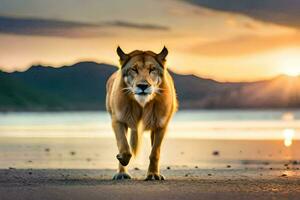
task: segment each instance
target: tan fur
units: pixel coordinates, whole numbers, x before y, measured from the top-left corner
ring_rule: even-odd
[[[125,167],[128,163],[132,154],[136,153],[141,136],[142,131],[147,130],[151,130],[151,136],[152,150],[150,156],[150,162],[147,179],[163,179],[159,172],[159,159],[161,143],[165,134],[167,126],[170,120],[177,108],[177,103],[174,85],[171,77],[165,66],[165,55],[157,54],[150,51],[134,51],[127,55],[121,51],[120,59],[120,64],[122,65],[127,62],[125,66],[122,67],[109,78],[107,82],[107,88],[106,107],[112,118],[112,124],[116,137],[119,153],[117,156],[121,164],[119,164],[119,173],[126,173]],[[147,96],[146,104],[143,100],[138,103],[139,96],[127,91],[128,86],[126,78],[131,80],[132,85],[145,81],[160,91]],[[131,129],[131,139],[139,141],[133,141],[129,146],[127,139],[127,128]],[[134,78],[126,77],[127,73],[134,73]],[[137,73],[131,71],[127,72],[132,67],[136,68]],[[151,72],[152,69],[158,69],[154,72]]]

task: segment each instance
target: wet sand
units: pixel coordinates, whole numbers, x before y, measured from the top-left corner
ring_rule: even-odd
[[[140,199],[144,200],[151,199],[175,200],[188,199],[280,199],[299,199],[300,191],[300,170],[294,169],[258,169],[208,169],[189,169],[175,170],[171,169],[161,171],[167,177],[167,181],[155,181],[147,182],[143,180],[146,171],[137,169],[129,171],[134,178],[132,180],[112,181],[111,178],[115,172],[114,170],[105,169],[101,170],[57,169],[4,169],[0,170],[0,200],[16,200],[20,199],[25,200],[39,200],[82,199],[92,200],[107,199]]]

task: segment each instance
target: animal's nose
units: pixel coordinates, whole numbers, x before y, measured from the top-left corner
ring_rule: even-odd
[[[142,91],[146,90],[149,86],[150,85],[143,83],[145,84],[139,84],[136,86],[142,90]]]

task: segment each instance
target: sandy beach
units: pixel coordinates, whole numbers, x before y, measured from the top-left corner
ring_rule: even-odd
[[[167,181],[149,182],[143,180],[145,171],[137,169],[129,171],[135,179],[123,181],[112,181],[111,178],[116,171],[108,169],[98,170],[44,169],[2,169],[0,172],[0,200],[20,199],[25,200],[49,199],[53,200],[68,199],[87,199],[91,200],[98,199],[160,199],[193,199],[295,199],[299,199],[300,191],[300,171],[296,169],[233,169],[215,170],[195,169],[175,170],[171,169],[161,171],[167,177]]]
[[[300,191],[300,159],[299,123],[300,111],[295,114],[297,120],[287,123],[281,121],[282,112],[255,112],[251,113],[244,111],[233,113],[225,111],[199,113],[183,112],[177,114],[176,127],[170,130],[162,148],[161,161],[161,169],[167,180],[158,182],[148,182],[144,181],[149,161],[150,146],[149,135],[145,133],[143,145],[139,156],[131,161],[129,168],[133,179],[124,181],[111,181],[117,166],[117,148],[106,113],[47,113],[41,114],[31,113],[0,115],[0,200],[79,200],[120,199],[127,200],[131,199],[144,200],[153,199],[158,200],[231,199],[299,199]],[[292,129],[294,134],[295,138],[289,137]],[[187,123],[186,118],[193,121]]]

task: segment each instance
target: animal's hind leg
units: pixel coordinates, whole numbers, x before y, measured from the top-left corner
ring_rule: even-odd
[[[161,128],[151,131],[151,140],[152,148],[150,156],[149,155],[150,162],[147,175],[146,180],[163,180],[165,179],[163,175],[160,174],[159,166],[160,152],[162,141],[164,137],[166,130],[165,128]]]
[[[154,140],[154,138],[155,132],[151,131],[150,135],[151,139],[151,146],[153,146]]]
[[[130,148],[127,139],[127,131],[128,127],[123,123],[117,121],[113,121],[112,125],[114,130],[118,148],[119,150],[119,154],[116,156],[119,161],[119,166],[118,173],[112,178],[115,179],[129,179],[131,178],[129,174],[128,174],[125,166],[127,166],[129,162],[132,155],[130,151]]]

